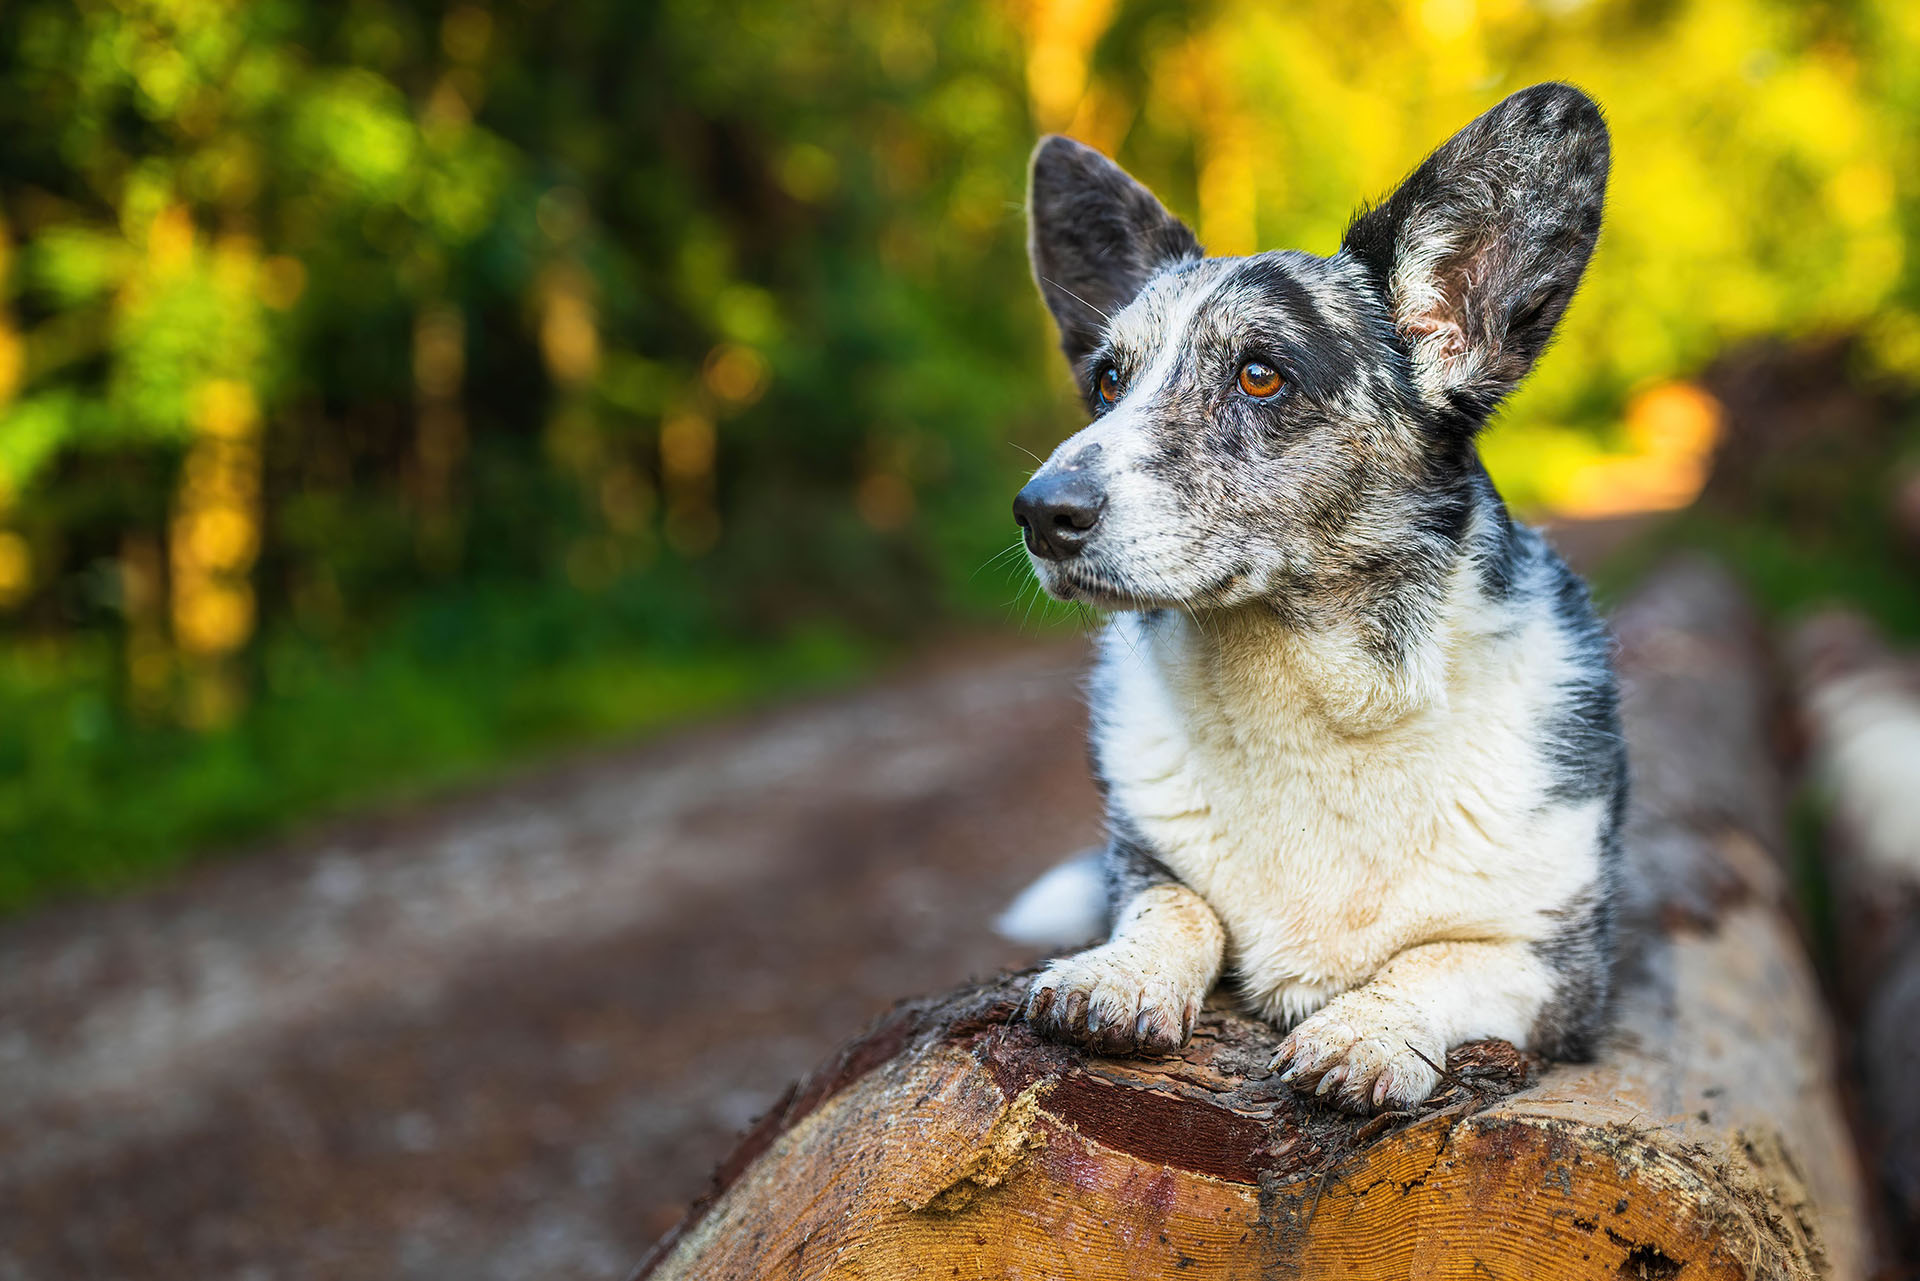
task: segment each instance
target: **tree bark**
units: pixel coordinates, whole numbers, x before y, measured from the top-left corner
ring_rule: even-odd
[[[1783,896],[1781,782],[1767,750],[1768,684],[1758,629],[1729,583],[1703,566],[1662,572],[1618,618],[1637,785],[1617,1027],[1597,1063],[1549,1065],[1495,1041],[1457,1048],[1437,1096],[1415,1111],[1359,1120],[1297,1097],[1264,1070],[1279,1036],[1216,995],[1183,1053],[1158,1060],[1107,1060],[1037,1038],[1016,1016],[1024,975],[903,1006],[798,1087],[742,1140],[705,1197],[635,1274],[645,1278],[1460,1278],[1856,1278],[1864,1270],[1859,1182],[1835,1093],[1829,1029]]]
[[[1862,1130],[1885,1199],[1894,1250],[1906,1275],[1920,1276],[1920,1075],[1920,666],[1893,654],[1868,622],[1856,615],[1834,612],[1812,618],[1795,631],[1790,648],[1811,760],[1829,815],[1823,846],[1833,912],[1834,958],[1841,1011],[1852,1026],[1860,1071]]]

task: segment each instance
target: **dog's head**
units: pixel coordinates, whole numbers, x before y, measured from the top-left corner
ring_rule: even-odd
[[[1059,446],[1021,492],[1014,507],[1038,576],[1049,594],[1111,608],[1214,607],[1329,590],[1459,537],[1477,465],[1472,437],[1500,399],[1528,373],[1570,301],[1598,236],[1608,170],[1608,136],[1598,108],[1577,89],[1552,83],[1513,94],[1440,147],[1387,200],[1357,216],[1333,257],[1278,251],[1242,258],[1206,258],[1193,234],[1144,188],[1098,152],[1061,137],[1044,139],[1033,156],[1029,201],[1033,268],[1093,417],[1091,423]]]

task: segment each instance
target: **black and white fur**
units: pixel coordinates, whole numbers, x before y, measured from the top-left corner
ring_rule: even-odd
[[[1093,417],[1036,471],[1019,507],[1035,571],[1049,594],[1113,610],[1092,681],[1093,757],[1108,809],[1108,942],[1052,962],[1033,983],[1025,1015],[1039,1030],[1110,1053],[1166,1050],[1185,1042],[1202,999],[1225,972],[1246,1008],[1291,1030],[1274,1062],[1291,1082],[1356,1110],[1411,1105],[1430,1094],[1449,1046],[1493,1036],[1561,1058],[1588,1055],[1605,1023],[1626,769],[1607,637],[1581,584],[1535,530],[1513,522],[1476,454],[1475,433],[1541,354],[1580,281],[1599,231],[1609,165],[1608,135],[1598,108],[1576,88],[1549,83],[1510,96],[1439,148],[1387,200],[1358,214],[1331,258],[1290,251],[1214,259],[1150,193],[1100,154],[1060,136],[1043,140],[1032,161],[1030,248],[1036,274]],[[1251,359],[1283,374],[1279,395],[1249,396],[1236,374]],[[1091,878],[1058,872],[1040,896],[1085,897]]]

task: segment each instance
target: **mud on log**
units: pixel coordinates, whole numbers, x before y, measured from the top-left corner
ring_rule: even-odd
[[[1755,625],[1724,578],[1693,565],[1665,571],[1617,618],[1639,795],[1629,837],[1634,868],[1618,1029],[1595,1064],[1546,1066],[1494,1041],[1456,1049],[1440,1092],[1418,1111],[1359,1120],[1299,1099],[1264,1073],[1277,1034],[1214,1000],[1181,1055],[1150,1061],[1100,1059],[1038,1039],[1015,1016],[1019,976],[903,1007],[800,1086],[741,1141],[705,1198],[635,1274],[645,1278],[1473,1277],[1518,1278],[1853,1278],[1862,1274],[1861,1193],[1834,1092],[1828,1029],[1782,895],[1780,785],[1767,750],[1765,668]]]

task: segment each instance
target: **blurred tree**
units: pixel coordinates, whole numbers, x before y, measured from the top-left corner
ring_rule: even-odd
[[[1730,338],[1852,328],[1881,367],[1920,370],[1920,303],[1911,262],[1920,17],[1898,2],[1445,0],[1276,7],[1247,0],[1011,0],[1007,3],[358,0],[19,0],[0,8],[0,840],[56,851],[0,887],[62,877],[61,858],[131,864],[403,775],[489,758],[535,738],[620,728],[687,704],[650,675],[722,639],[778,651],[830,620],[861,635],[897,631],[936,611],[1003,604],[1005,579],[979,570],[1011,542],[1005,499],[1073,412],[1023,261],[1022,168],[1036,131],[1063,129],[1113,151],[1189,215],[1216,251],[1334,246],[1357,195],[1381,192],[1447,132],[1516,86],[1558,76],[1595,91],[1615,125],[1617,166],[1609,230],[1562,347],[1488,441],[1495,472],[1523,504],[1592,512],[1685,502],[1718,430],[1717,404],[1687,380]],[[156,788],[154,834],[88,817],[99,797],[134,784]]]

